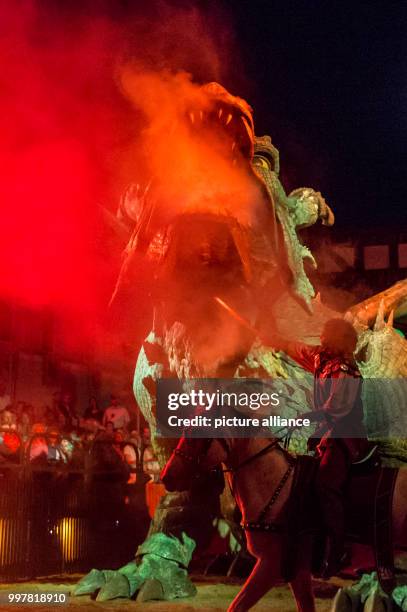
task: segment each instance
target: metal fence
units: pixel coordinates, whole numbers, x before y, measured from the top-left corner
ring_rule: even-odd
[[[140,473],[136,484],[128,485],[121,474],[109,469],[97,469],[86,455],[83,468],[73,469],[68,464],[44,465],[33,465],[27,459],[27,454],[21,452],[11,460],[0,462],[0,581],[16,580],[67,573],[85,572],[93,567],[106,568],[116,568],[133,558],[137,545],[143,541],[149,527],[149,518],[145,501],[144,479]]]

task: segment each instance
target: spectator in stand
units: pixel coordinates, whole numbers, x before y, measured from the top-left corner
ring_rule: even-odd
[[[79,443],[75,438],[71,439],[66,437],[61,440],[61,449],[67,458],[68,462],[72,468],[83,468],[85,460],[85,453],[88,449],[87,441],[86,441],[83,435],[79,441]]]
[[[130,468],[124,458],[122,448],[124,441],[124,436],[122,431],[116,430],[110,435],[106,435],[105,431],[96,438],[90,450],[91,463],[92,467],[102,471],[100,478],[125,484],[129,477]]]
[[[31,428],[31,420],[30,415],[27,409],[24,406],[17,419],[17,431],[23,441],[27,440],[30,434]]]
[[[143,458],[145,449],[147,448],[151,448],[152,447],[151,438],[151,434],[150,429],[147,425],[142,429],[139,447],[140,451],[140,455],[142,459]]]
[[[12,409],[12,405],[9,405],[0,415],[0,429],[5,430],[16,430],[16,416]]]
[[[31,434],[31,438],[28,442],[27,450],[28,456],[29,461],[35,463],[46,463],[48,452],[48,445],[46,437],[46,427],[44,423],[39,422],[33,424]]]
[[[47,452],[47,461],[50,463],[67,462],[67,459],[62,450],[60,444],[59,431],[54,428],[51,428],[48,433],[47,438],[48,445]]]
[[[71,463],[72,461],[73,456],[75,447],[73,442],[69,438],[63,437],[65,438],[62,438],[60,446],[61,446],[61,450],[65,458],[68,463]]]
[[[100,431],[105,429],[102,424],[98,421],[91,419],[82,419],[81,422],[81,429],[83,433],[89,433],[95,435]]]
[[[160,468],[153,449],[151,441],[151,433],[149,427],[144,427],[142,434],[142,440],[141,449],[143,464],[143,471],[148,475],[153,482],[159,482]]]
[[[89,401],[89,404],[84,414],[84,419],[89,420],[96,421],[101,423],[103,418],[103,411],[99,408],[96,397],[92,396]]]
[[[0,412],[0,461],[18,461],[18,451],[21,445],[21,441],[19,436],[16,431],[16,416],[12,409],[12,405],[8,405],[7,408]]]
[[[59,391],[54,391],[52,395],[52,399],[51,408],[52,411],[56,417],[56,421],[60,426],[64,422],[64,418],[62,414],[60,409],[61,399],[61,392]]]
[[[90,400],[89,405],[84,414],[83,419],[81,419],[81,426],[82,430],[96,434],[99,430],[103,429],[102,420],[103,416],[103,412],[100,410],[95,397],[92,397]]]
[[[148,475],[149,475],[151,480],[155,482],[159,482],[160,472],[160,467],[158,462],[156,458],[152,447],[146,447],[144,451],[143,458],[143,471]]]
[[[67,461],[67,462],[71,462],[72,458],[74,447],[73,442],[67,438],[65,437],[61,439],[60,446],[61,450]]]
[[[111,442],[113,441],[114,433],[114,426],[113,422],[108,421],[103,429],[99,430],[95,437],[96,440],[110,441]]]
[[[59,411],[63,418],[64,422],[63,426],[63,430],[69,432],[74,429],[79,427],[79,418],[74,408],[73,403],[73,398],[71,393],[65,392],[62,396],[59,406]]]
[[[124,461],[124,457],[122,449],[125,439],[124,433],[123,431],[118,429],[114,431],[113,438],[113,447],[123,461]]]
[[[93,443],[96,438],[96,436],[95,432],[89,431],[85,431],[83,434],[83,447],[86,451],[89,450]]]
[[[132,431],[130,437],[127,441],[123,446],[123,453],[124,459],[127,464],[131,470],[130,476],[129,477],[128,484],[132,484],[136,483],[137,479],[137,471],[139,470],[140,462],[139,439],[138,433],[136,431]]]
[[[114,431],[114,424],[112,421],[108,421],[106,424],[104,433],[105,433],[106,436],[113,439]]]
[[[7,461],[11,461],[16,462],[19,458],[18,452],[21,445],[21,441],[17,433],[13,429],[8,431],[0,431],[0,463]]]
[[[120,429],[127,429],[127,426],[130,421],[130,416],[128,410],[124,406],[120,404],[119,398],[111,394],[111,403],[105,410],[103,418],[103,425],[106,426],[108,422],[112,422],[115,430]]]
[[[75,431],[73,431],[69,437],[74,446],[74,449],[83,450],[84,440],[83,434]]]
[[[146,447],[147,446],[151,446],[151,435],[150,428],[147,426],[143,428],[142,433],[142,445]]]
[[[138,455],[141,456],[140,454],[141,444],[141,438],[139,432],[136,430],[132,430],[128,438],[128,442],[137,449]]]

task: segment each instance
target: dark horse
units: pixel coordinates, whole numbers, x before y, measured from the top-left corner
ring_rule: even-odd
[[[283,566],[289,540],[290,530],[296,527],[291,521],[298,521],[298,514],[311,510],[318,517],[318,505],[309,487],[310,495],[292,496],[298,459],[280,447],[277,439],[252,438],[246,439],[193,439],[183,436],[179,442],[162,473],[162,480],[169,491],[189,489],[197,473],[214,469],[222,464],[226,466],[228,481],[242,516],[242,524],[246,532],[248,550],[257,560],[248,579],[229,607],[227,612],[242,612],[250,609],[277,583],[289,581],[299,612],[315,612],[315,604],[311,581],[312,565],[313,535],[311,531],[297,530],[295,544],[295,562],[290,577],[286,576]],[[397,473],[394,490],[392,510],[392,525],[394,542],[401,546],[407,543],[407,470],[400,469]],[[365,521],[372,513],[372,500],[365,496]]]

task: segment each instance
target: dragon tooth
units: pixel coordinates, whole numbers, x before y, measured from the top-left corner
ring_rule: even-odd
[[[250,139],[251,140],[253,136],[251,127],[250,127],[248,122],[242,114],[240,117],[242,121]]]
[[[193,125],[194,123],[194,119],[195,121],[194,114],[193,112],[190,112],[189,115],[190,120]]]
[[[218,116],[219,120],[221,118],[223,113],[223,109],[221,108],[218,112]]]
[[[225,123],[226,125],[226,126],[231,122],[232,118],[232,114],[230,113],[229,113]]]

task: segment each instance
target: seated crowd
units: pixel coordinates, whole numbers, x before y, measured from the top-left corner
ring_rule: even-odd
[[[96,398],[92,397],[85,411],[80,415],[74,410],[70,394],[54,393],[52,405],[37,409],[23,401],[5,406],[0,412],[0,467],[6,464],[24,462],[34,466],[64,466],[69,469],[81,469],[88,465],[93,469],[122,471],[129,484],[135,483],[142,474],[156,482],[159,478],[159,467],[152,449],[149,427],[145,427],[139,434],[126,408],[122,405],[117,397],[112,395],[110,403],[104,410],[99,408]]]

